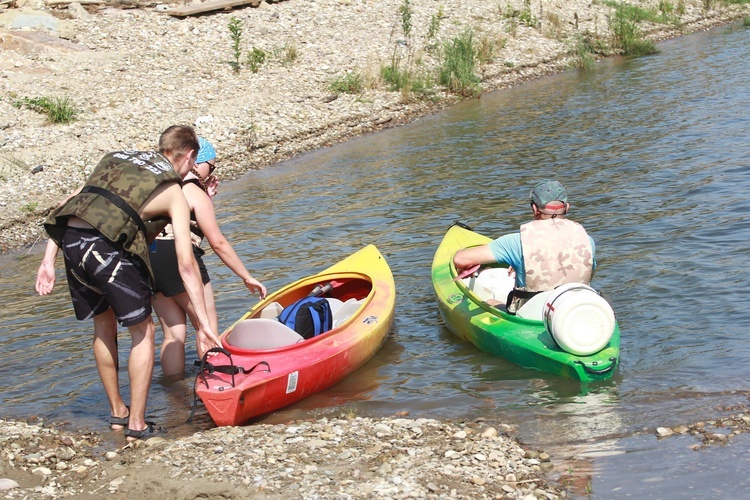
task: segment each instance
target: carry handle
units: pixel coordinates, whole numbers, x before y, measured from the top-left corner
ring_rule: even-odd
[[[612,357],[608,360],[612,363],[606,368],[599,370],[594,369],[588,366],[582,361],[579,360],[575,361],[583,366],[585,371],[591,374],[598,375],[606,374],[614,369],[617,363],[617,357]]]
[[[200,366],[199,372],[194,383],[193,394],[194,398],[191,412],[187,420],[187,424],[191,422],[196,412],[198,396],[197,395],[197,389],[198,379],[202,378],[207,388],[209,387],[208,381],[205,375],[206,364],[208,365],[209,372],[213,372],[213,366],[211,363],[207,363],[207,359],[210,353],[214,352],[218,352],[226,355],[228,358],[232,367],[234,366],[230,352],[221,347],[215,347],[208,350],[201,359],[200,362],[196,361],[196,365]],[[234,375],[232,375],[232,387],[234,387]]]
[[[472,231],[474,230],[471,227],[464,223],[459,220],[457,220],[451,225],[455,225],[467,230]]]

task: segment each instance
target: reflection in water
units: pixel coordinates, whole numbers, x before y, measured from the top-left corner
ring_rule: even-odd
[[[591,444],[602,439],[620,437],[628,430],[621,417],[620,397],[615,388],[602,387],[589,390],[583,389],[577,394],[566,395],[564,391],[553,389],[547,384],[539,381],[537,390],[531,392],[529,405],[539,408],[538,416],[534,432],[540,434],[547,434],[551,445],[557,444]],[[603,442],[597,442],[596,447],[600,446]]]
[[[710,416],[716,408],[747,401],[745,368],[750,346],[744,340],[750,319],[750,266],[746,265],[750,223],[742,215],[750,209],[750,148],[745,98],[750,92],[750,65],[736,63],[746,59],[750,30],[715,31],[664,43],[660,55],[643,59],[605,61],[587,75],[570,72],[460,104],[447,112],[311,154],[223,184],[216,203],[223,229],[250,270],[271,290],[318,271],[367,244],[375,243],[391,265],[397,288],[395,328],[386,346],[370,363],[343,384],[268,418],[272,420],[341,411],[378,416],[408,411],[412,417],[489,418],[517,425],[522,438],[542,448],[574,446],[600,469],[621,446],[620,438],[657,425],[669,426]],[[594,285],[603,290],[614,309],[622,331],[621,364],[612,380],[587,386],[515,366],[455,338],[440,322],[430,280],[430,263],[443,234],[454,221],[462,220],[484,234],[500,236],[529,219],[527,199],[531,184],[544,177],[555,177],[566,185],[572,206],[571,218],[582,223],[596,240],[598,264]],[[100,430],[106,429],[107,407],[91,354],[91,325],[74,321],[63,277],[52,296],[40,299],[32,293],[40,249],[28,260],[5,255],[0,270],[0,287],[9,305],[2,313],[4,334],[0,339],[0,400],[4,417],[38,415]],[[179,433],[211,426],[203,411],[192,424],[184,424],[192,405],[192,371],[185,382],[166,388],[154,383],[150,392],[149,415]],[[206,258],[214,282],[221,329],[230,326],[256,301],[210,251]],[[127,333],[120,333],[120,360],[127,360],[130,341]]]

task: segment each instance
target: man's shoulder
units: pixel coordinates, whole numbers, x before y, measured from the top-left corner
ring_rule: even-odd
[[[521,241],[521,237],[520,232],[516,231],[516,232],[509,233],[501,236],[497,238],[490,243],[491,245],[500,246],[520,245]]]
[[[159,176],[174,177],[179,178],[179,176],[166,156],[157,151],[145,151],[124,150],[107,153],[100,161],[97,167],[98,170],[104,169],[109,170],[113,169],[128,170],[147,171]]]

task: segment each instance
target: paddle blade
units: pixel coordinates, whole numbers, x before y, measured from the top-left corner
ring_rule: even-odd
[[[479,269],[480,265],[478,264],[476,265],[475,265],[465,269],[453,280],[454,282],[467,277],[474,273]]]

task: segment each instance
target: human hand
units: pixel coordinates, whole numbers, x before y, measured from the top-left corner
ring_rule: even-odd
[[[254,278],[250,277],[249,279],[244,279],[243,281],[245,285],[250,291],[254,293],[257,291],[260,295],[260,299],[265,299],[267,291],[265,286]]]
[[[221,341],[211,329],[211,328],[207,326],[196,329],[196,347],[199,359],[202,359],[206,352],[215,347],[221,347]]]
[[[52,290],[54,286],[56,277],[54,266],[55,265],[43,260],[38,270],[35,288],[39,295],[41,296],[49,294]]]
[[[206,190],[209,197],[213,198],[218,192],[219,179],[215,175],[211,175],[205,179]]]

